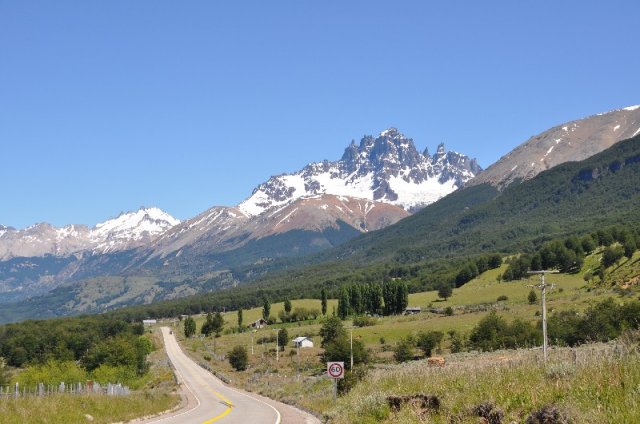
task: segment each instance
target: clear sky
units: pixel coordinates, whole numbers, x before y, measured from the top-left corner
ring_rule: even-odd
[[[140,206],[157,206],[183,220],[216,205],[233,205],[250,195],[253,188],[273,174],[295,171],[311,161],[338,159],[351,140],[394,126],[413,139],[419,150],[445,142],[447,148],[476,157],[484,168],[531,136],[557,124],[596,113],[640,103],[640,37],[638,33],[639,1],[382,1],[141,1],[44,1],[0,0],[0,224],[21,228],[36,222],[93,224]]]

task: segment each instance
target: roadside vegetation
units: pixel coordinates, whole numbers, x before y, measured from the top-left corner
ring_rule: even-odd
[[[0,335],[0,348],[11,360],[0,360],[0,379],[6,393],[8,387],[14,388],[16,383],[28,392],[33,392],[38,383],[54,386],[64,382],[68,385],[90,380],[103,384],[110,383],[121,383],[133,389],[128,396],[113,396],[90,394],[57,394],[39,397],[33,395],[16,398],[0,398],[0,415],[2,423],[84,423],[88,422],[105,423],[124,421],[143,416],[156,414],[174,407],[179,403],[174,375],[162,346],[161,338],[157,333],[145,332],[143,326],[105,319],[98,316],[58,320],[28,322],[3,326]],[[40,355],[20,354],[25,346],[35,349],[29,353],[45,352]],[[79,360],[74,355],[73,346],[87,346],[84,352],[79,350]],[[25,361],[15,361],[20,357]]]
[[[640,385],[637,361],[633,346],[637,346],[640,311],[637,278],[640,273],[640,253],[621,257],[607,268],[601,260],[607,247],[596,244],[589,253],[584,253],[580,266],[567,273],[552,274],[546,279],[556,285],[547,295],[552,359],[546,368],[541,363],[541,338],[539,292],[529,287],[539,282],[537,275],[507,282],[502,276],[520,256],[509,257],[496,268],[485,270],[444,297],[439,289],[406,295],[406,306],[421,308],[415,315],[378,315],[369,308],[374,290],[369,286],[345,285],[337,299],[327,300],[327,314],[301,321],[276,319],[298,308],[321,309],[321,299],[298,299],[269,304],[270,327],[253,330],[243,327],[265,315],[264,306],[243,310],[243,326],[238,327],[238,312],[230,311],[222,314],[225,323],[220,337],[188,338],[180,331],[181,342],[190,355],[241,387],[294,404],[337,422],[478,422],[473,409],[492,408],[506,421],[524,422],[534,412],[566,414],[576,422],[602,422],[602,417],[611,417],[612,422],[625,422],[638,408],[632,396],[619,390],[604,393],[598,388],[612,379],[606,373],[609,368],[622,378],[610,383]],[[349,367],[351,332],[354,340],[354,368],[339,385],[340,400],[334,408],[331,381],[325,377],[324,361],[341,360]],[[387,397],[426,394],[437,396],[442,405],[439,412],[421,410],[411,399],[408,407],[397,410],[390,406]],[[296,349],[290,344],[276,355],[276,336],[283,327],[290,337],[307,336],[315,343],[312,349]],[[238,372],[229,363],[227,353],[240,345],[247,351],[246,369]],[[447,362],[444,369],[429,367],[425,358],[443,355]],[[337,343],[326,345],[326,333],[338,334]],[[339,319],[341,305],[349,304],[346,320]],[[207,316],[195,315],[196,328],[200,329]],[[357,313],[357,303],[351,305],[351,299],[362,301],[362,314]],[[477,375],[478,385],[462,384]],[[604,281],[597,277],[601,266],[605,275]],[[626,345],[623,356],[617,345]],[[597,345],[593,342],[606,342],[614,344]],[[604,354],[592,354],[596,348]]]

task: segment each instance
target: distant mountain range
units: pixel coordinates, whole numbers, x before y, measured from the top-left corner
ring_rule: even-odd
[[[361,233],[380,229],[392,224],[458,188],[480,171],[476,161],[458,153],[445,151],[444,145],[438,146],[437,154],[418,153],[413,141],[392,128],[382,132],[378,137],[365,136],[357,147],[354,143],[347,147],[341,160],[335,162],[325,161],[308,165],[298,172],[273,177],[256,188],[251,196],[236,207],[214,207],[191,219],[181,222],[159,208],[146,208],[126,213],[90,228],[82,225],[71,225],[59,228],[43,223],[19,230],[0,226],[0,301],[28,297],[73,280],[106,275],[129,275],[137,273],[180,279],[195,272],[211,272],[237,265],[289,256],[298,256],[319,251],[343,242]]]
[[[47,223],[41,223],[19,230],[10,227],[0,226],[0,260],[6,260],[15,257],[32,257],[49,255],[60,256],[68,256],[78,253],[87,252],[101,254],[143,246],[149,244],[152,240],[180,222],[169,214],[157,208],[142,208],[135,212],[122,213],[117,217],[98,224],[92,228],[82,225],[70,225],[60,228],[55,227]]]
[[[272,261],[326,251],[314,257],[313,263],[340,258],[356,258],[359,263],[387,258],[396,262],[443,255],[454,251],[483,251],[491,248],[491,243],[470,235],[459,238],[462,229],[481,218],[466,215],[466,211],[500,197],[500,192],[536,177],[540,172],[566,162],[582,160],[606,149],[623,139],[640,133],[640,107],[635,106],[563,124],[532,138],[482,172],[474,160],[456,152],[447,152],[441,144],[434,155],[418,152],[412,140],[393,128],[383,131],[378,137],[365,136],[359,144],[351,143],[339,161],[313,163],[294,173],[275,176],[257,187],[247,199],[236,207],[214,207],[182,223],[154,207],[129,213],[94,227],[69,226],[59,230],[44,223],[20,231],[0,226],[0,302],[15,301],[52,291],[66,300],[65,310],[51,310],[49,314],[98,310],[136,303],[146,303],[235,285],[284,265]],[[503,208],[517,215],[521,213],[510,207],[521,200],[513,199]],[[552,227],[548,226],[535,229],[542,238]],[[403,219],[428,205],[426,209],[407,219]]]

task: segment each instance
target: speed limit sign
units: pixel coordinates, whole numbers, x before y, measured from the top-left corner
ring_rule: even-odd
[[[344,378],[344,362],[327,362],[327,373],[330,378],[337,379]]]

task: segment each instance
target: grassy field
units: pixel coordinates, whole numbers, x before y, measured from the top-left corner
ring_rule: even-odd
[[[324,367],[320,360],[320,320],[298,323],[277,324],[265,329],[240,333],[229,330],[237,325],[237,312],[225,313],[226,331],[220,338],[195,338],[184,340],[181,327],[176,326],[176,331],[188,354],[202,362],[208,362],[210,366],[230,379],[236,385],[302,407],[319,415],[332,416],[338,422],[363,422],[355,419],[359,407],[368,408],[371,398],[353,400],[353,416],[345,413],[345,403],[339,403],[338,409],[333,408],[331,383],[324,375]],[[372,376],[359,386],[364,394],[370,388],[378,388],[379,381],[370,378],[390,378],[405,368],[401,364],[383,374],[392,358],[391,348],[402,338],[430,330],[468,332],[492,309],[509,320],[517,317],[533,322],[539,320],[540,303],[529,305],[527,298],[532,284],[539,283],[539,277],[510,282],[498,281],[497,276],[506,270],[505,264],[501,268],[489,271],[454,291],[453,296],[445,301],[438,298],[436,291],[410,294],[409,306],[420,306],[424,312],[415,315],[378,318],[374,326],[353,329],[354,338],[361,340],[372,353],[372,365],[377,369]],[[618,286],[640,275],[640,252],[630,260],[624,259],[609,269],[604,284],[596,277],[587,282],[583,277],[585,273],[598,267],[599,255],[587,257],[582,272],[573,275],[557,274],[548,276],[547,281],[557,285],[548,295],[547,303],[549,311],[573,309],[583,310],[590,305],[612,296],[620,297]],[[275,335],[281,327],[287,328],[290,338],[300,335],[311,336],[316,346],[312,349],[304,349],[298,354],[288,346],[276,361],[275,343],[258,344],[259,339]],[[224,357],[235,345],[244,345],[249,353],[249,369],[244,372],[234,372]],[[530,379],[528,373],[541,369],[531,360],[519,362],[524,368],[517,372],[507,366],[504,383],[520,377]],[[368,418],[373,422],[378,418],[392,422],[432,422],[431,418],[420,421],[403,416],[412,414],[405,411],[398,414],[386,411],[383,418],[372,416]],[[460,414],[475,398],[465,395],[464,405],[452,406],[434,422],[448,422],[453,414]],[[448,336],[438,354],[445,354],[448,361],[457,357],[471,365],[483,361],[464,356],[448,354]],[[609,363],[604,363],[595,369],[585,368],[573,369],[571,373],[587,380],[589,373],[605,370]],[[320,308],[319,299],[292,300],[293,307]],[[398,393],[408,392],[424,384],[420,379],[411,378],[414,371],[408,371],[398,379],[414,380],[410,389],[398,389]],[[244,310],[244,324],[250,323],[262,316],[262,308]],[[517,408],[509,405],[501,407],[513,417],[539,404],[533,403]],[[448,305],[455,311],[452,316],[427,311],[431,308],[445,309]],[[283,307],[282,303],[272,304],[271,315],[276,316]],[[487,386],[497,377],[491,374],[481,374]],[[454,380],[472,379],[473,372],[468,370]],[[625,370],[631,378],[638,369],[627,363]],[[446,382],[450,377],[443,377],[440,388],[450,390]],[[204,320],[204,315],[196,317],[198,331]],[[346,414],[350,419],[340,421],[335,414]],[[329,312],[338,303],[334,300],[329,300]],[[427,369],[422,360],[411,364]],[[560,388],[570,383],[553,381]],[[508,300],[497,302],[498,296],[506,296]],[[465,418],[458,422],[477,422],[477,417],[470,421]],[[351,321],[344,321],[345,328],[351,328]],[[544,386],[549,382],[540,380],[535,383]],[[379,404],[371,410],[385,410]],[[631,287],[633,293],[637,293],[637,284]],[[571,400],[572,405],[584,406]],[[497,395],[503,389],[495,388]],[[514,420],[523,421],[522,415]]]
[[[640,365],[636,341],[633,353],[626,349],[621,358],[612,345],[590,345],[577,349],[575,363],[569,349],[555,349],[546,368],[540,364],[540,351],[503,351],[490,354],[464,355],[457,361],[455,355],[450,358],[452,363],[442,367],[429,367],[425,361],[416,361],[373,371],[347,395],[339,399],[337,405],[328,414],[332,423],[340,424],[345,423],[476,423],[481,422],[474,408],[482,404],[493,404],[494,416],[503,415],[503,422],[525,422],[528,415],[552,404],[561,415],[576,423],[636,423],[640,414]],[[390,409],[389,396],[413,396],[417,394],[435,395],[441,404],[438,410],[408,401],[397,411]]]
[[[45,397],[31,397],[14,400],[0,400],[0,421],[4,424],[20,424],[27,423],[34,424],[85,423],[89,422],[87,415],[92,417],[94,423],[109,423],[121,421],[127,421],[137,417],[153,414],[172,408],[176,403],[176,398],[168,392],[154,392],[149,391],[120,397],[88,395],[57,395]]]
[[[100,423],[124,422],[139,417],[156,414],[174,408],[181,400],[175,392],[176,386],[173,372],[169,365],[168,359],[163,349],[161,338],[155,331],[152,335],[154,344],[160,348],[151,353],[148,358],[151,365],[150,371],[144,378],[144,387],[128,396],[82,395],[55,395],[43,397],[29,397],[14,399],[0,399],[0,424],[18,424],[27,423],[40,424],[67,423],[71,424],[89,422],[88,415],[92,418],[91,422]]]

